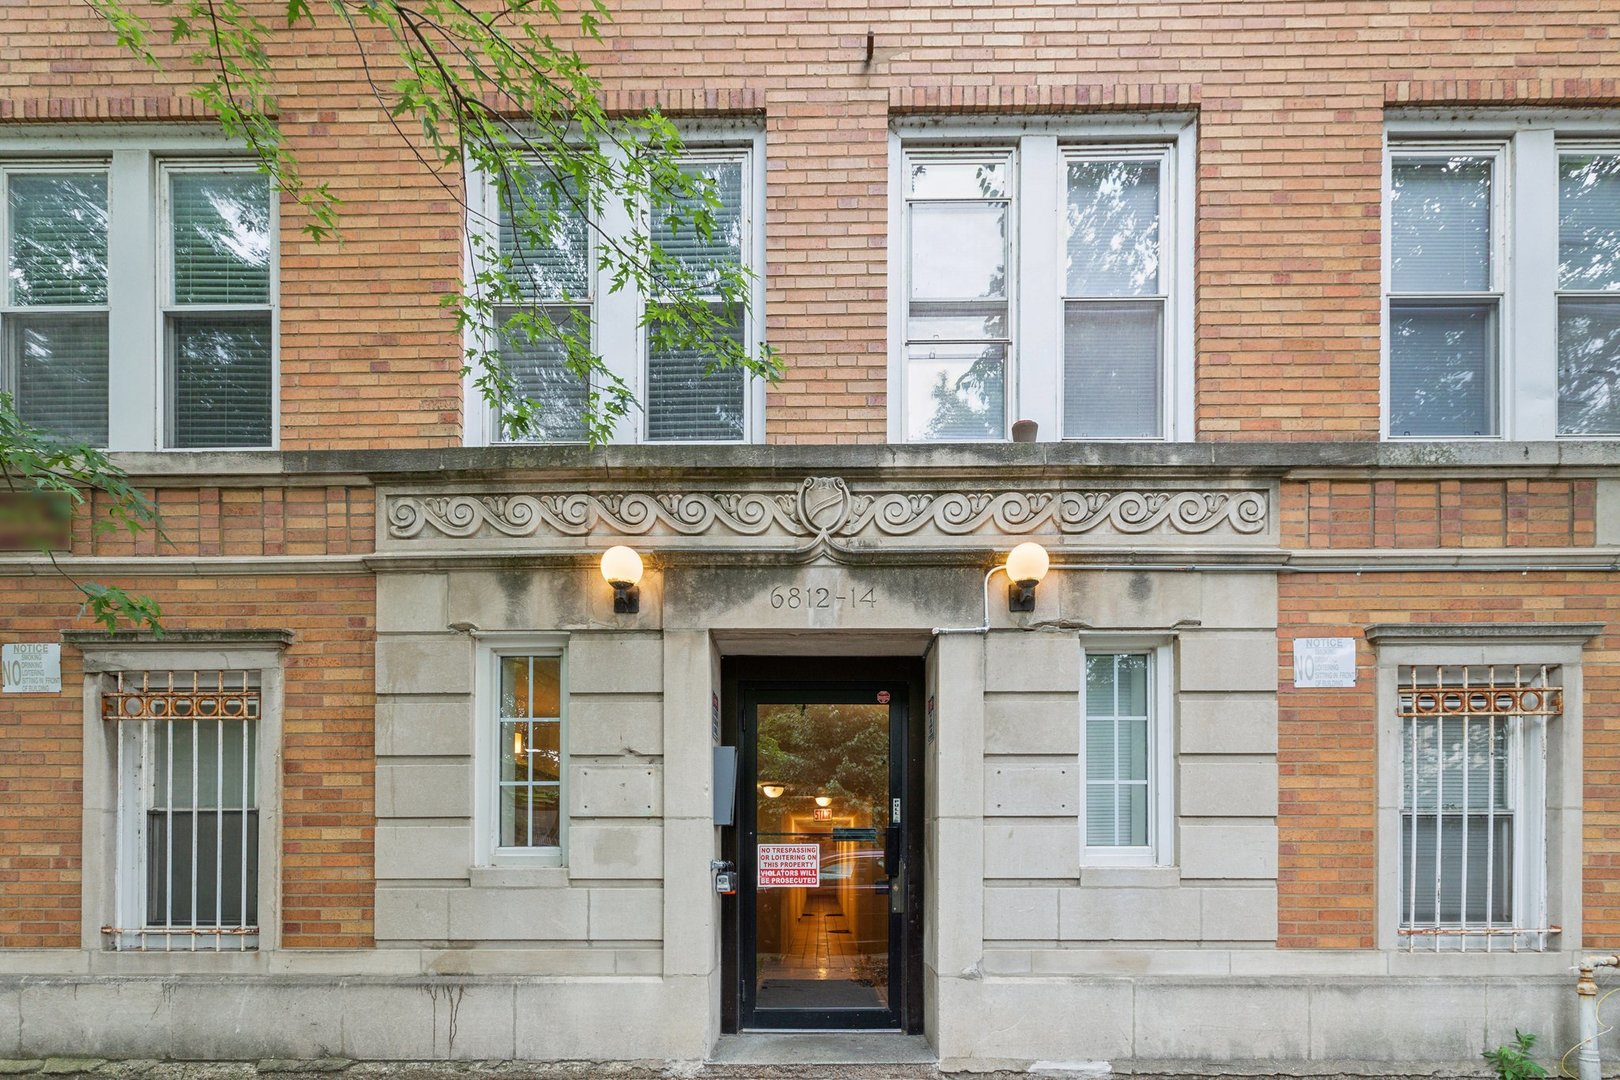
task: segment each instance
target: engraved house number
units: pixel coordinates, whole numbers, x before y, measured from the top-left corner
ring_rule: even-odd
[[[873,587],[848,587],[837,589],[815,586],[777,586],[770,591],[771,608],[781,610],[820,609],[841,608],[851,610],[876,607],[878,603]]]

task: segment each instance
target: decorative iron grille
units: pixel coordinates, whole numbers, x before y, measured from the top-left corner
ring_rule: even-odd
[[[116,673],[112,689],[102,694],[102,719],[117,724],[118,827],[120,872],[116,891],[120,925],[102,927],[113,949],[247,950],[258,946],[259,819],[255,778],[261,697],[253,672]]]

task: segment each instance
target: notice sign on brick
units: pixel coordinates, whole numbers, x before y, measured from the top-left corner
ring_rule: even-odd
[[[0,687],[0,693],[59,693],[61,689],[60,658],[61,645],[52,643],[20,643],[0,645],[0,670],[3,674],[3,683]]]
[[[1356,686],[1356,656],[1354,638],[1295,638],[1293,645],[1294,669],[1294,684],[1296,688],[1346,688]]]
[[[759,888],[792,888],[817,887],[820,883],[820,846],[816,844],[759,844],[757,848],[758,884]]]

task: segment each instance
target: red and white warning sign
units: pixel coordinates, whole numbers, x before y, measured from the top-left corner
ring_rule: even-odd
[[[762,888],[798,888],[819,886],[820,872],[820,846],[816,844],[759,844],[757,848],[758,886]]]

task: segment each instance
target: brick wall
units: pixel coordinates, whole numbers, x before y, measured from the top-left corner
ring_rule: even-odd
[[[1104,5],[913,2],[855,9],[805,0],[618,0],[605,45],[588,49],[618,108],[662,100],[681,113],[760,112],[767,131],[768,328],[790,368],[768,399],[768,438],[781,442],[883,441],[886,405],[887,120],[893,112],[1003,111],[1012,113],[1168,107],[1199,110],[1198,274],[1199,434],[1208,439],[1374,439],[1378,420],[1380,133],[1387,104],[1615,104],[1620,67],[1612,0],[1195,3]],[[347,54],[351,44],[336,35],[271,50],[286,77],[278,95],[283,123],[310,176],[329,181],[344,203],[346,244],[317,246],[300,237],[301,216],[287,208],[281,242],[284,447],[446,446],[459,439],[459,343],[436,299],[460,273],[456,203],[398,142]],[[0,119],[194,118],[182,76],[157,77],[124,58],[87,8],[70,0],[33,0],[10,13],[0,52]],[[866,63],[866,33],[874,34],[875,56]],[[264,3],[267,20],[285,5]]]
[[[285,656],[283,831],[283,943],[288,947],[362,947],[372,943],[374,794],[373,705],[374,582],[369,574],[132,578],[119,582],[159,600],[168,629],[291,628],[297,637]],[[63,647],[63,694],[47,696],[7,696],[0,703],[0,855],[0,948],[78,947],[81,873],[107,872],[103,867],[80,868],[82,809],[82,662],[74,649]],[[87,625],[71,619],[78,602],[69,584],[50,577],[0,577],[0,595],[6,598],[5,640],[54,641],[62,629]]]
[[[1596,483],[1588,479],[1487,478],[1473,479],[1332,479],[1290,484],[1283,488],[1281,519],[1286,546],[1312,548],[1445,548],[1592,547],[1596,538]]]
[[[1279,855],[1279,946],[1303,948],[1373,948],[1376,844],[1374,654],[1361,638],[1366,625],[1382,622],[1613,622],[1620,609],[1620,580],[1608,573],[1539,573],[1522,575],[1284,574],[1279,585]],[[1611,633],[1594,642],[1584,654],[1585,871],[1585,940],[1600,943],[1620,934],[1620,883],[1613,871],[1620,862],[1620,789],[1612,781],[1620,766],[1620,638]],[[1292,690],[1292,638],[1299,636],[1356,637],[1361,676],[1355,689]]]

